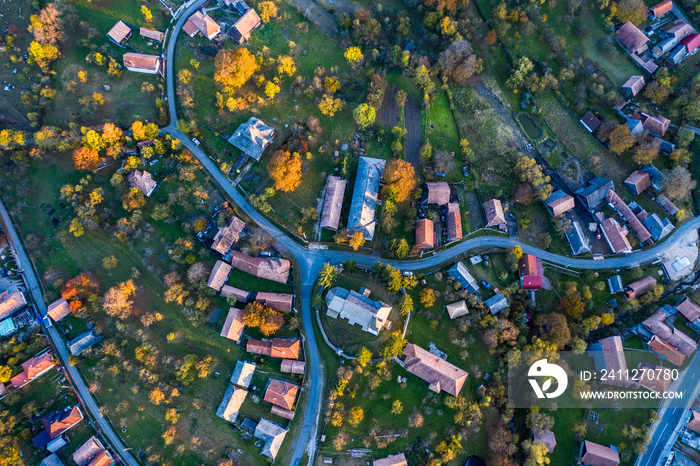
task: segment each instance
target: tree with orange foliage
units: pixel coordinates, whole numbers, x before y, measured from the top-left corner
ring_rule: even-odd
[[[277,311],[264,306],[260,303],[256,302],[252,302],[243,309],[243,321],[246,326],[259,328],[262,334],[266,336],[272,335],[284,325],[284,318],[281,313]]]
[[[302,163],[300,155],[296,152],[292,153],[286,150],[278,150],[273,156],[268,165],[268,171],[270,176],[274,181],[274,186],[276,190],[280,190],[284,192],[290,192],[295,190],[301,182],[302,172]]]
[[[133,302],[130,297],[135,293],[136,287],[132,280],[128,280],[110,288],[104,298],[102,304],[103,308],[109,315],[123,320],[131,315],[133,308]]]
[[[111,123],[105,123],[103,126],[102,139],[110,146],[112,146],[123,143],[124,138],[124,134],[122,129]]]
[[[81,146],[73,151],[73,161],[76,169],[94,171],[99,167],[100,159],[98,151],[89,147]]]
[[[246,48],[239,48],[232,50],[223,48],[217,54],[215,60],[215,69],[214,80],[223,87],[227,94],[233,94],[234,91],[244,85],[259,68],[259,66],[254,55],[249,52]]]
[[[387,199],[393,199],[397,202],[402,202],[408,200],[418,185],[414,167],[407,161],[400,159],[394,159],[389,162],[384,173],[384,177],[388,183],[385,189]]]

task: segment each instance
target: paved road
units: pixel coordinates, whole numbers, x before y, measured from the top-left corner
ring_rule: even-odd
[[[122,463],[132,466],[140,465],[126,448],[121,439],[114,431],[112,427],[102,415],[98,406],[76,368],[68,363],[69,354],[68,347],[61,337],[55,326],[44,327],[44,332],[48,337],[56,355],[61,365],[71,381],[83,408],[89,411],[103,435],[109,442],[113,450]],[[24,249],[7,211],[0,199],[0,223],[22,273],[26,285],[36,306],[43,317],[47,314],[47,308],[38,281],[31,263]]]
[[[323,378],[310,305],[311,291],[319,270],[327,262],[335,264],[352,259],[362,264],[371,265],[378,259],[357,253],[327,250],[323,251],[311,250],[299,244],[276,227],[250,205],[226,176],[222,174],[217,165],[184,134],[177,129],[177,115],[174,76],[175,45],[181,28],[188,16],[207,1],[200,0],[189,8],[175,24],[166,52],[166,75],[167,95],[171,124],[162,130],[180,140],[197,158],[204,168],[241,210],[276,240],[278,250],[297,259],[301,280],[301,303],[302,329],[308,349],[307,353],[309,372],[308,403],[303,416],[301,433],[294,447],[292,465],[298,465],[305,451],[309,453],[309,465],[314,458],[318,425],[322,404]],[[653,261],[662,256],[664,252],[676,244],[683,242],[687,233],[700,227],[700,217],[696,217],[679,228],[664,242],[652,248],[626,255],[598,261],[572,258],[557,255],[511,239],[494,236],[487,236],[470,239],[430,257],[411,261],[382,261],[402,270],[415,271],[438,266],[453,261],[455,256],[479,247],[500,247],[507,248],[518,245],[526,252],[547,261],[566,267],[586,269],[607,269],[622,268]]]
[[[677,382],[677,386],[672,386],[670,390],[684,393],[683,398],[685,404],[685,408],[665,408],[663,404],[659,411],[661,418],[659,422],[654,426],[651,440],[646,453],[638,457],[635,466],[657,466],[661,461],[665,459],[664,454],[667,445],[671,439],[675,439],[677,432],[682,426],[679,425],[685,415],[700,389],[700,358],[696,354]]]

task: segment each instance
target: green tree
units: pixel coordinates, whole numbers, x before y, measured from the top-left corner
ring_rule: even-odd
[[[376,119],[376,112],[375,108],[371,106],[366,103],[361,103],[353,112],[353,116],[356,123],[361,129],[365,129],[374,123]]]
[[[391,247],[393,257],[400,259],[404,259],[408,254],[410,250],[410,247],[407,241],[403,238],[397,239],[399,238],[394,238],[391,243],[390,249]]]

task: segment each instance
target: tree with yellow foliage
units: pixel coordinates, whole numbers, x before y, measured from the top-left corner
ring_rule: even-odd
[[[81,83],[86,83],[87,81],[87,73],[84,71],[82,70],[78,72],[78,77]]]
[[[363,233],[359,231],[354,231],[356,232],[353,232],[350,238],[348,243],[351,248],[355,251],[357,251],[360,247],[364,245],[366,240],[365,239]]]
[[[342,110],[343,105],[342,100],[338,98],[334,98],[326,93],[323,97],[318,106],[322,114],[332,117],[338,112]]]
[[[393,198],[397,202],[402,202],[408,200],[417,187],[417,179],[414,167],[408,161],[401,159],[394,159],[389,162],[384,173],[384,177],[387,181],[386,192],[389,199]]]
[[[302,172],[302,163],[300,155],[296,152],[292,153],[286,150],[278,150],[273,156],[267,167],[270,176],[273,180],[275,189],[285,192],[290,192],[295,190],[301,182]]]
[[[150,123],[145,126],[141,121],[137,120],[132,124],[132,135],[135,140],[140,141],[148,140],[156,138],[158,135],[158,127],[154,123]]]
[[[30,45],[28,53],[31,60],[35,62],[44,72],[48,71],[49,64],[54,60],[60,57],[60,52],[58,48],[50,44],[41,44],[33,40]]]
[[[110,146],[121,145],[124,140],[124,134],[122,129],[111,123],[104,123],[102,130],[102,137],[105,142]]]
[[[142,4],[141,8],[141,12],[144,16],[145,21],[150,24],[153,20],[153,16],[152,13],[148,7]]]
[[[277,17],[278,11],[278,7],[274,2],[270,1],[263,1],[258,4],[259,15],[263,23],[268,23],[272,19]]]
[[[226,49],[222,49],[217,53],[215,61],[215,71],[214,78],[217,83],[223,87],[228,94],[233,94],[234,91],[245,84],[259,68],[256,58],[245,48],[238,48],[234,50]]]
[[[273,99],[280,91],[281,90],[279,86],[271,81],[266,82],[265,90],[265,94],[271,99]]]
[[[90,130],[83,136],[83,144],[88,147],[97,151],[104,149],[107,145],[100,133],[94,130]]]
[[[278,64],[277,70],[279,75],[285,74],[285,73],[289,76],[293,76],[297,69],[294,61],[292,57],[287,55],[278,56],[277,62]]]
[[[346,58],[353,68],[359,65],[362,61],[364,57],[360,48],[353,46],[346,49],[344,53],[344,57]]]

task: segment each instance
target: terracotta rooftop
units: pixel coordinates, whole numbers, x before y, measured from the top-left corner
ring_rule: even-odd
[[[429,249],[434,247],[434,225],[432,221],[426,218],[423,218],[416,221],[415,242],[416,247],[423,249]]]
[[[23,372],[11,378],[11,383],[13,387],[18,388],[30,382],[36,378],[52,369],[56,364],[50,352],[48,352],[40,356],[36,356],[26,361],[21,365]]]
[[[128,38],[131,33],[131,28],[127,24],[120,20],[108,31],[107,36],[115,42],[121,44]]]
[[[655,335],[654,335],[648,343],[649,349],[653,351],[673,364],[679,367],[684,361],[686,356],[668,343],[662,340]]]
[[[575,207],[575,200],[572,196],[567,194],[563,190],[558,190],[553,193],[547,201],[547,205],[551,211],[553,216],[561,215]]]
[[[56,322],[57,322],[69,315],[71,313],[68,302],[65,298],[61,298],[56,301],[50,304],[47,309],[47,314]]]
[[[240,218],[233,216],[227,223],[227,224],[219,229],[214,237],[211,248],[223,255],[226,255],[233,245],[239,238],[245,227],[245,223]]]
[[[10,292],[6,290],[0,293],[0,320],[1,320],[8,316],[21,307],[26,304],[26,300],[22,292],[18,290]]]
[[[644,33],[631,22],[627,21],[616,33],[616,37],[619,42],[628,52],[633,53],[645,51],[648,39]]]
[[[686,296],[680,303],[675,306],[675,307],[686,320],[691,323],[697,321],[700,317],[700,306],[694,303],[690,298]]]
[[[641,279],[634,282],[626,286],[625,296],[629,299],[639,297],[651,290],[657,284],[656,279],[650,276],[646,276]]]
[[[437,393],[444,391],[454,396],[458,395],[463,385],[467,378],[468,373],[462,370],[414,344],[409,343],[404,350],[405,360],[405,366],[408,371],[429,383],[429,388]]]
[[[631,252],[632,248],[626,235],[626,231],[623,231],[618,222],[612,218],[605,218],[601,223],[601,228],[608,244],[614,254],[626,252]]]
[[[700,413],[692,409],[691,416],[688,423],[686,424],[686,428],[691,430],[696,433],[700,435]]]
[[[293,384],[287,382],[274,379],[271,378],[265,391],[264,400],[275,405],[285,409],[290,410],[294,407],[295,400],[299,391],[299,387]]]
[[[286,419],[291,420],[294,418],[295,412],[296,411],[292,410],[286,409],[276,405],[272,405],[271,408],[270,413],[282,417]]]
[[[124,66],[128,69],[132,69],[148,71],[155,73],[159,72],[161,67],[161,60],[160,56],[137,53],[127,53],[123,55],[123,60]]]
[[[606,200],[616,210],[632,229],[641,242],[651,241],[651,234],[649,231],[632,211],[629,207],[614,190],[609,190],[606,196]]]
[[[448,205],[450,198],[450,188],[448,182],[427,182],[426,184],[428,195],[426,202],[427,204]]]
[[[162,42],[164,34],[162,32],[148,28],[141,27],[140,30],[140,35],[143,37],[160,42]]]
[[[581,459],[581,463],[590,466],[616,466],[620,463],[618,450],[613,449],[587,440],[583,442]]]
[[[207,286],[216,290],[220,291],[226,282],[231,271],[231,265],[218,259],[211,271],[207,282]]]
[[[408,464],[406,459],[404,453],[399,453],[399,454],[380,459],[373,462],[373,466],[407,466]]]
[[[157,182],[152,179],[152,175],[148,172],[144,171],[135,170],[129,174],[127,178],[131,186],[137,189],[146,196],[150,196],[153,191],[157,186]]]
[[[246,350],[248,352],[279,358],[290,359],[299,359],[300,343],[299,338],[275,338],[271,341],[267,341],[254,339],[249,339],[247,343]]]
[[[657,377],[656,374],[663,374],[663,370],[668,369],[660,366],[644,365],[642,367],[648,370],[642,372],[639,382],[640,386],[659,393],[663,393],[667,392],[673,380],[669,377],[666,381],[666,377]]]
[[[649,13],[657,19],[669,12],[673,11],[673,4],[672,0],[665,0],[653,6],[649,9]]]
[[[82,420],[83,416],[78,406],[73,406],[49,413],[49,414],[42,418],[42,423],[48,434],[51,440],[71,428]]]
[[[104,447],[99,439],[93,435],[81,446],[75,451],[72,457],[77,466],[86,466],[100,454],[104,449]]]
[[[293,295],[291,294],[264,292],[258,292],[255,299],[258,302],[269,308],[276,310],[280,312],[288,313],[292,312]]]
[[[261,20],[258,14],[251,8],[244,13],[234,24],[231,29],[229,34],[231,38],[239,43],[242,43],[248,39],[253,31],[261,24]]]
[[[230,260],[233,267],[261,278],[272,280],[281,283],[287,283],[290,271],[290,262],[284,258],[270,259],[254,258],[242,252],[235,250],[231,252]]]
[[[628,93],[628,97],[633,97],[637,95],[642,89],[646,85],[643,76],[639,75],[633,75],[623,84],[622,88]]]
[[[462,221],[459,204],[457,203],[448,203],[447,208],[447,226],[448,240],[451,241],[462,239],[463,235],[462,226]]]
[[[239,342],[243,334],[244,327],[242,315],[242,311],[236,307],[231,307],[228,312],[228,314],[220,334],[221,336],[229,339],[237,343]]]
[[[625,186],[627,186],[634,195],[639,195],[651,186],[651,180],[649,174],[640,170],[635,170],[624,182]]]
[[[246,303],[248,300],[250,293],[247,291],[228,285],[224,285],[221,289],[221,297],[228,298],[234,296],[236,297],[237,302]]]
[[[303,361],[288,359],[283,359],[281,362],[281,366],[280,371],[282,372],[295,374],[299,375],[303,375],[305,372],[305,362]]]
[[[501,202],[499,199],[493,199],[486,201],[483,205],[486,217],[487,227],[498,226],[506,222]]]

